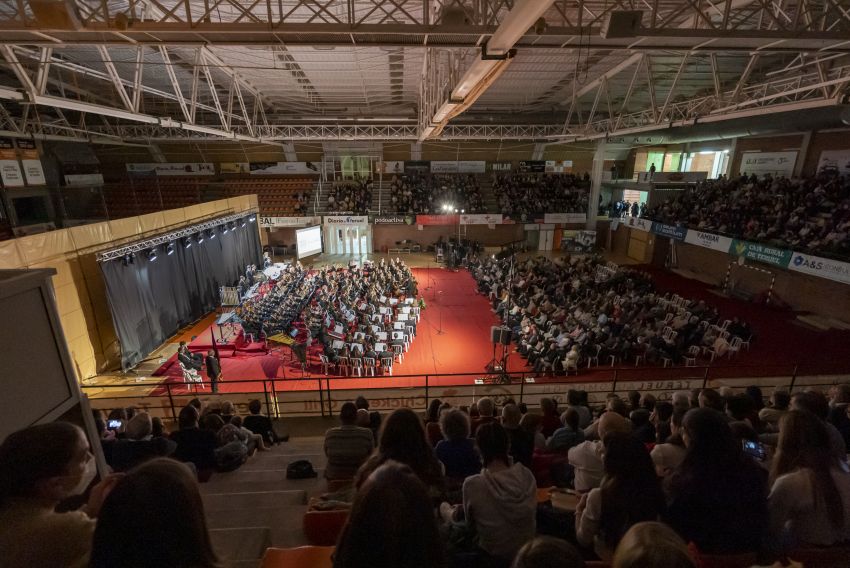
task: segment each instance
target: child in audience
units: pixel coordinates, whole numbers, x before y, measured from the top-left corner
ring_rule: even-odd
[[[410,467],[388,459],[376,468],[362,481],[347,522],[339,538],[333,557],[333,568],[441,568],[445,566],[445,558],[436,520],[434,516],[428,489]]]
[[[89,550],[97,516],[105,498],[118,480],[119,476],[109,476],[91,489],[87,503],[79,510],[57,513],[55,508],[66,499],[84,494],[97,474],[96,465],[84,432],[76,426],[66,422],[56,422],[29,427],[9,435],[0,446],[0,565],[12,567],[36,567],[69,566],[80,563]]]
[[[220,565],[213,550],[206,524],[203,504],[197,483],[191,470],[184,464],[165,458],[159,458],[137,467],[120,480],[105,501],[94,534],[89,568],[131,568],[168,567],[216,568]]]

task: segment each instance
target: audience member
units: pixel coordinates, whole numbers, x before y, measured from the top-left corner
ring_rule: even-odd
[[[494,178],[492,187],[502,213],[516,220],[531,220],[548,212],[569,213],[586,213],[588,205],[589,183],[576,175],[567,174],[527,174],[499,175]]]
[[[682,424],[685,416],[688,411],[681,409],[677,409],[670,418],[670,436],[664,440],[659,439],[657,444],[653,448],[650,454],[656,469],[656,472],[659,477],[665,478],[675,471],[680,465],[684,459],[687,452],[682,436]]]
[[[610,560],[619,541],[630,527],[638,522],[658,520],[664,509],[664,496],[651,459],[643,443],[629,434],[621,432],[612,432],[604,437],[604,477],[600,486],[583,495],[576,510],[576,538],[582,546],[592,546],[598,556],[605,560]]]
[[[499,421],[494,415],[495,409],[495,405],[492,399],[488,397],[481,397],[477,402],[479,417],[472,421],[471,426],[471,434],[474,436],[478,429],[481,425]]]
[[[30,427],[10,434],[0,446],[0,565],[11,567],[53,567],[79,565],[89,551],[95,524],[93,518],[98,516],[104,499],[118,480],[118,476],[109,476],[90,490],[87,503],[80,509],[61,513],[55,512],[59,503],[72,497],[84,494],[97,474],[94,457],[90,454],[88,441],[82,429],[67,422],[55,422]]]
[[[173,456],[176,460],[187,462],[191,462],[197,470],[199,480],[204,481],[208,480],[216,466],[216,455],[217,441],[214,433],[206,429],[202,430],[199,425],[199,416],[197,408],[191,404],[181,409],[178,418],[178,431],[171,433],[170,438],[178,444]]]
[[[353,479],[358,470],[368,458],[374,449],[374,442],[371,430],[356,425],[357,409],[353,402],[345,402],[340,409],[340,426],[329,429],[325,434],[324,447],[324,452],[327,458],[327,465],[325,471],[325,477],[330,480],[340,480]]]
[[[515,558],[511,568],[583,568],[585,563],[581,555],[576,548],[564,540],[547,536],[538,536],[524,545]]]
[[[427,441],[422,420],[415,412],[407,408],[396,410],[388,416],[381,429],[377,450],[360,468],[355,478],[355,486],[359,488],[373,470],[390,460],[409,466],[413,471],[428,488],[432,497],[437,498],[441,496],[444,488],[442,463],[435,456],[433,448]]]
[[[846,447],[850,448],[850,383],[843,383],[834,386],[830,391],[829,412],[827,418],[827,422],[834,426],[843,437]]]
[[[510,440],[509,451],[511,457],[515,463],[520,463],[531,469],[532,460],[534,449],[534,437],[528,432],[521,427],[522,414],[518,406],[512,402],[507,402],[502,409],[501,423],[508,434]]]
[[[582,442],[568,451],[568,462],[573,466],[575,474],[574,486],[577,491],[585,493],[592,489],[600,486],[604,473],[603,457],[604,451],[604,446],[601,440]],[[606,435],[616,432],[628,433],[630,429],[629,423],[620,415],[614,412],[605,412],[599,421],[598,428],[600,437],[604,440]]]
[[[177,443],[164,437],[152,437],[153,423],[150,415],[146,412],[140,412],[127,422],[126,439],[116,440],[111,449],[108,462],[115,472],[127,471],[140,464],[153,458],[170,456],[176,451]]]
[[[563,426],[554,432],[551,438],[547,439],[546,446],[549,451],[561,453],[566,453],[568,450],[584,441],[584,431],[579,428],[580,415],[575,407],[570,407],[561,415],[561,419]]]
[[[520,428],[530,436],[533,442],[533,450],[546,451],[546,439],[542,432],[543,425],[541,416],[538,414],[534,414],[525,412],[520,420]]]
[[[462,516],[466,523],[477,536],[479,547],[484,553],[498,562],[509,563],[524,544],[534,538],[536,529],[536,481],[530,470],[520,464],[512,464],[508,452],[509,438],[504,428],[495,421],[481,426],[476,434],[476,444],[481,454],[484,466],[481,473],[467,478],[463,485],[463,505],[452,507],[445,503],[440,506],[441,515],[447,522],[454,522]]]
[[[189,468],[173,460],[159,458],[141,465],[119,480],[105,501],[94,533],[90,564],[90,568],[112,568],[118,566],[129,568],[170,567],[217,568],[219,563],[211,544],[198,484]]]
[[[440,426],[440,421],[442,401],[439,399],[432,399],[429,403],[425,417],[425,423],[426,435],[432,446],[436,446],[443,438],[444,436]]]
[[[642,522],[634,525],[628,530],[621,540],[614,554],[611,568],[696,568],[697,564],[692,558],[685,542],[669,527],[659,522]]]
[[[562,423],[557,408],[557,402],[551,398],[545,397],[540,399],[540,406],[543,414],[542,419],[542,430],[541,432],[546,439],[552,436],[556,430],[562,427]]]
[[[260,434],[263,438],[265,444],[272,445],[287,441],[289,437],[285,436],[281,437],[276,432],[273,424],[270,418],[261,414],[262,405],[259,399],[254,399],[249,402],[248,407],[250,414],[243,419],[243,426],[255,434]]]
[[[418,475],[407,466],[388,459],[364,478],[355,498],[348,520],[339,538],[333,557],[333,568],[441,568],[446,565],[444,552],[427,487],[423,484]]]
[[[473,441],[470,437],[470,424],[467,415],[462,411],[455,409],[450,409],[443,412],[440,416],[439,426],[444,438],[436,445],[435,454],[444,467],[446,477],[452,480],[456,480],[460,483],[468,477],[481,472],[481,461],[476,452]]]
[[[712,554],[728,554],[756,551],[762,546],[768,519],[767,510],[767,476],[765,471],[744,453],[741,446],[735,439],[724,415],[709,407],[689,411],[684,418],[682,436],[687,450],[684,459],[678,469],[665,480],[669,506],[664,520],[687,541],[695,543],[701,552]]]
[[[799,547],[823,547],[850,541],[850,475],[832,455],[829,437],[825,424],[810,412],[794,410],[785,414],[780,422],[779,442],[771,474],[773,484],[768,500],[770,515],[771,532],[781,547],[787,550]]]
[[[761,423],[765,430],[774,432],[778,431],[778,424],[782,416],[788,412],[791,399],[790,395],[786,390],[777,388],[771,396],[768,405],[761,409],[758,414]]]

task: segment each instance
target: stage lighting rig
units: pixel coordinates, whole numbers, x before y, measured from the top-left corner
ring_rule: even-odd
[[[175,249],[173,243],[168,243],[166,246],[167,255],[171,255],[174,253]]]
[[[255,223],[256,221],[256,216],[253,216],[253,215],[249,217],[249,221],[252,223]]]
[[[157,254],[155,249],[151,249],[147,251],[147,254],[149,261],[154,262],[157,258]]]
[[[229,226],[226,224],[225,223],[222,227],[222,234],[227,234],[229,230]]]
[[[196,236],[196,239],[198,244],[202,244],[203,243],[205,238],[204,231],[200,231]]]
[[[192,244],[192,240],[191,237],[185,237],[184,240],[184,246],[186,249],[191,248]]]
[[[216,230],[213,228],[212,228],[208,230],[208,234],[210,239],[215,239],[216,237]]]

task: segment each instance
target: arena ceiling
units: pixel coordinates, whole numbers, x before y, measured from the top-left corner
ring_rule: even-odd
[[[278,142],[306,140],[420,140],[519,139],[552,142],[614,137],[789,111],[803,112],[843,104],[850,84],[850,7],[846,0],[3,0],[0,4],[0,126],[3,134],[90,139],[95,141],[217,139]]]

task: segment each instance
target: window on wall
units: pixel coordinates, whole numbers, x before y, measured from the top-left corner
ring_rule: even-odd
[[[708,178],[713,179],[725,173],[729,162],[729,150],[724,150],[720,151],[708,150],[688,154],[685,163],[684,171],[693,172],[707,172]]]
[[[647,202],[648,192],[644,191],[630,190],[624,190],[623,195],[623,200],[632,203],[637,202],[641,204]]]
[[[669,153],[664,156],[663,166],[660,171],[669,172],[675,172],[680,171],[683,153]]]
[[[658,152],[656,151],[647,152],[647,154],[644,171],[649,171],[654,163],[656,171],[663,171],[665,152],[663,151]]]

